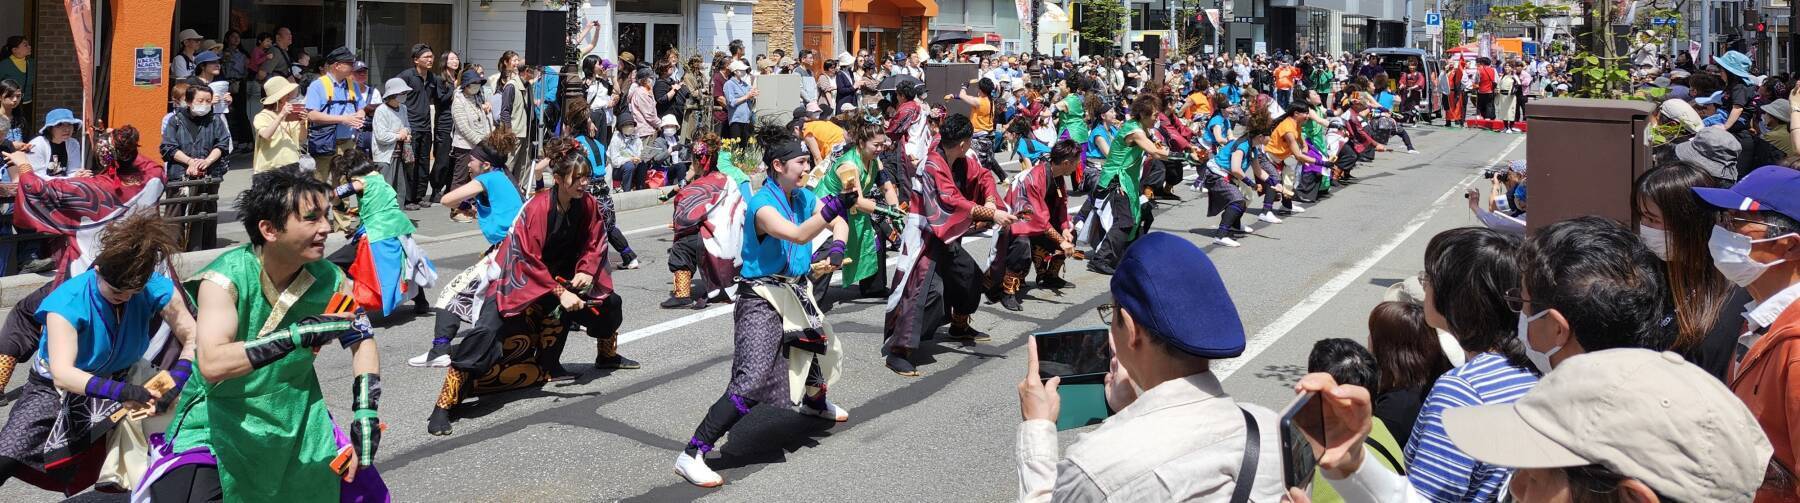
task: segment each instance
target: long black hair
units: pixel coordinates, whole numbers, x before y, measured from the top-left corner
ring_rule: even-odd
[[[1638,196],[1634,201],[1635,215],[1641,215],[1646,205],[1653,204],[1660,212],[1665,229],[1667,249],[1666,276],[1673,303],[1677,332],[1673,348],[1686,351],[1700,343],[1718,320],[1724,316],[1733,286],[1713,265],[1708,245],[1712,228],[1720,219],[1719,211],[1701,202],[1691,189],[1698,187],[1707,188],[1716,187],[1713,177],[1686,162],[1675,161],[1661,164],[1640,176],[1636,182]]]
[[[1478,227],[1464,227],[1445,231],[1433,237],[1426,247],[1423,278],[1431,290],[1431,308],[1444,317],[1447,327],[1465,351],[1480,353],[1492,352],[1502,355],[1514,366],[1525,369],[1531,367],[1516,336],[1517,313],[1512,312],[1505,298],[1507,291],[1518,287],[1520,278],[1516,253],[1521,241],[1516,237],[1490,229]]]

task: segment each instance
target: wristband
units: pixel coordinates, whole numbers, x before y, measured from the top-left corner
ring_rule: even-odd
[[[367,311],[359,307],[355,311],[351,321],[351,329],[342,333],[338,338],[341,347],[348,348],[365,340],[373,339],[375,335]]]
[[[168,371],[174,382],[173,390],[178,390],[182,389],[191,376],[193,371],[192,362],[186,359],[181,359],[176,362]]]
[[[334,193],[335,197],[340,198],[348,197],[356,192],[353,183],[346,183],[334,188]]]
[[[92,397],[99,397],[121,402],[149,402],[151,397],[150,392],[141,386],[131,384],[98,376],[91,376],[85,386],[85,395]]]
[[[352,445],[357,453],[359,464],[364,467],[373,466],[376,452],[379,446],[382,428],[377,412],[381,393],[380,374],[372,373],[358,374],[354,379],[352,392],[353,404],[353,416],[349,430]]]

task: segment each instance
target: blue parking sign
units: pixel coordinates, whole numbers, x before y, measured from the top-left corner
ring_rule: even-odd
[[[1464,20],[1462,23],[1462,30],[1467,31],[1475,31],[1475,21],[1471,20]]]
[[[1428,12],[1425,17],[1425,25],[1432,26],[1441,25],[1441,14],[1434,12]]]

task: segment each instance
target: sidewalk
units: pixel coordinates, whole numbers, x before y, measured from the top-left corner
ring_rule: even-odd
[[[252,178],[250,157],[246,152],[226,157],[234,168],[226,174],[220,186],[220,205],[219,248],[182,253],[175,261],[178,275],[186,276],[191,275],[227,249],[245,241],[246,234],[234,206],[237,196],[250,187]],[[447,240],[479,235],[480,231],[471,223],[460,223],[450,220],[448,212],[443,206],[435,206],[407,213],[418,229],[415,237],[421,245]],[[10,309],[13,303],[40,287],[51,279],[50,273],[0,276],[0,310]],[[616,212],[624,212],[657,206],[662,203],[661,198],[669,188],[622,192],[613,196]],[[335,234],[327,241],[327,249],[335,249],[343,245],[344,237]]]

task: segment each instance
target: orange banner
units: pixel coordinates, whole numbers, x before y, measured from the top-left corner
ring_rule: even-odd
[[[70,24],[76,54],[81,73],[83,96],[80,111],[84,124],[92,124],[93,114],[92,106],[93,92],[93,53],[92,6],[89,0],[64,0]]]

